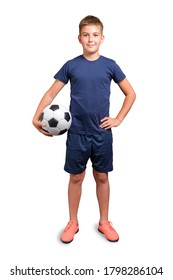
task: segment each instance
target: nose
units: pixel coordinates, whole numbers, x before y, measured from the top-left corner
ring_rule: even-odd
[[[90,35],[89,38],[89,42],[92,42],[93,40],[93,36]]]

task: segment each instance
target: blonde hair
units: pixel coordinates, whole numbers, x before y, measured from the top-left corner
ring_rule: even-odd
[[[101,32],[103,32],[103,24],[98,17],[92,16],[93,15],[89,15],[87,16],[80,21],[79,26],[79,35],[81,32],[82,27],[89,25],[99,25],[101,28]]]

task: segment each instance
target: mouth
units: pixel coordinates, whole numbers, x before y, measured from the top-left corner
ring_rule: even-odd
[[[91,44],[93,45],[90,44],[86,46],[90,48],[91,48],[95,46],[96,45]]]

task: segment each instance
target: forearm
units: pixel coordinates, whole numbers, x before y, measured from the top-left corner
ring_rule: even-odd
[[[51,103],[53,99],[51,97],[48,93],[45,93],[45,94],[41,100],[37,108],[33,118],[33,122],[34,120],[37,121],[38,121],[43,110],[43,109]]]
[[[39,103],[39,104],[34,115],[33,120],[34,121],[38,121],[41,113],[42,113],[43,109],[51,103],[54,99],[60,90],[64,87],[64,83],[63,83],[60,81],[56,80],[50,88],[44,95]]]
[[[106,129],[112,129],[110,128],[119,126],[126,116],[130,110],[135,100],[136,96],[136,95],[132,87],[126,78],[123,81],[119,83],[119,86],[124,94],[125,94],[125,98],[121,108],[116,117],[115,118],[107,117],[103,117],[105,118],[101,119],[101,123],[100,127]]]
[[[126,116],[130,110],[136,98],[136,96],[135,92],[133,88],[127,79],[125,77],[125,79],[118,84],[118,85],[123,93],[124,93],[125,97],[124,101],[121,108],[116,117],[119,121],[123,121],[123,120]]]
[[[126,96],[121,108],[116,117],[118,120],[122,122],[123,120],[126,116],[130,110],[134,102],[136,97],[135,93],[131,92],[133,93],[129,94]]]

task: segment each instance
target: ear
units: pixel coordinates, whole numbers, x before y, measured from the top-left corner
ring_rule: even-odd
[[[102,35],[101,43],[103,43],[103,42],[105,38],[105,37],[106,36]]]
[[[80,44],[81,42],[81,35],[78,35],[78,38]]]

